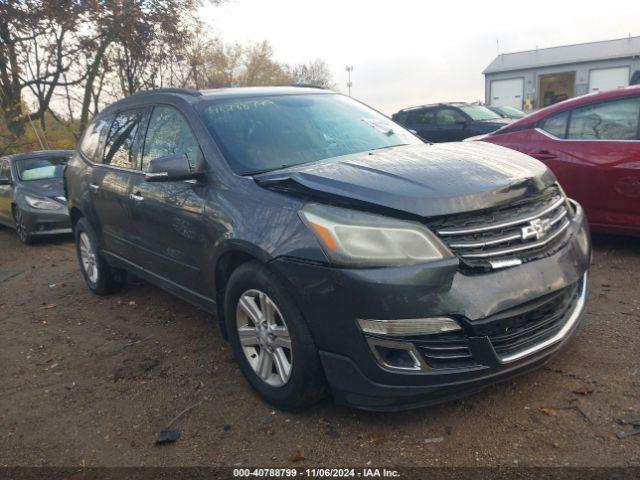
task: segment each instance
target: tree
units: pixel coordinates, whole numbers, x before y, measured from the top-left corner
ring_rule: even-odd
[[[31,0],[9,1],[0,1],[0,102],[4,123],[9,132],[15,137],[23,135],[27,121],[39,120],[45,129],[45,114],[50,108],[50,104],[55,88],[61,83],[61,76],[71,68],[72,58],[77,51],[76,47],[69,37],[76,30],[80,3],[72,0]],[[38,106],[37,111],[30,113],[26,113],[23,95],[24,89],[29,89],[36,99]]]
[[[333,88],[334,86],[329,65],[323,60],[318,59],[305,64],[298,64],[289,68],[289,76],[292,80],[293,83],[307,84],[314,85],[326,88]]]
[[[269,42],[266,40],[250,46],[246,49],[242,63],[244,71],[240,79],[241,86],[254,86],[273,85],[290,83],[290,79],[283,65],[274,60],[273,55],[273,49]]]

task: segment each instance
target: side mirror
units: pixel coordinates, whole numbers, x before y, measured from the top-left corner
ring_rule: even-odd
[[[204,172],[192,172],[188,157],[184,154],[177,154],[157,158],[150,161],[148,170],[145,174],[145,180],[151,182],[155,182],[176,181],[203,178]]]
[[[8,186],[12,185],[12,183],[10,179],[6,177],[0,177],[0,186]]]
[[[408,131],[414,135],[416,135],[417,137],[418,133],[415,129],[408,129]]]

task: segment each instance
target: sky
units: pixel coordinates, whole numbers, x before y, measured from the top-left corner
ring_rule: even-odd
[[[389,115],[404,107],[442,101],[469,101],[484,100],[484,78],[481,72],[498,54],[562,45],[640,35],[640,0],[594,2],[589,0],[485,1],[448,0],[432,1],[400,0],[391,1],[329,0],[320,1],[292,0],[232,0],[221,6],[202,6],[200,16],[211,31],[225,41],[245,43],[267,40],[273,45],[277,60],[289,63],[301,63],[320,58],[330,65],[337,91],[347,92],[345,65],[353,65],[351,95]]]

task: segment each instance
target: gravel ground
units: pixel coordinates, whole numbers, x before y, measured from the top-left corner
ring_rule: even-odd
[[[413,411],[389,414],[366,413],[334,405],[330,399],[305,413],[292,414],[275,411],[258,399],[247,386],[210,316],[148,284],[131,284],[123,293],[101,298],[90,294],[81,277],[70,238],[41,241],[31,247],[23,246],[8,228],[0,231],[0,466],[319,466],[444,466],[640,466],[640,435],[619,439],[615,434],[632,428],[618,424],[617,419],[630,411],[640,411],[640,238],[596,237],[590,296],[585,330],[544,368],[460,401]],[[195,406],[172,424],[182,435],[175,444],[155,447],[156,434],[186,407]],[[2,282],[2,272],[18,273]]]

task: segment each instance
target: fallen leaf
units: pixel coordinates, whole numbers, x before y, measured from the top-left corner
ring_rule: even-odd
[[[295,451],[289,457],[292,462],[296,462],[304,460],[306,458],[303,450],[299,449]]]
[[[574,395],[575,394],[582,395],[588,395],[592,393],[593,393],[594,390],[593,389],[589,387],[584,386],[573,390]]]
[[[556,410],[552,407],[538,407],[538,409],[539,411],[548,415],[550,415],[554,413],[555,411]]]
[[[379,434],[371,434],[367,439],[368,442],[372,445],[378,445],[384,442],[384,436]]]

